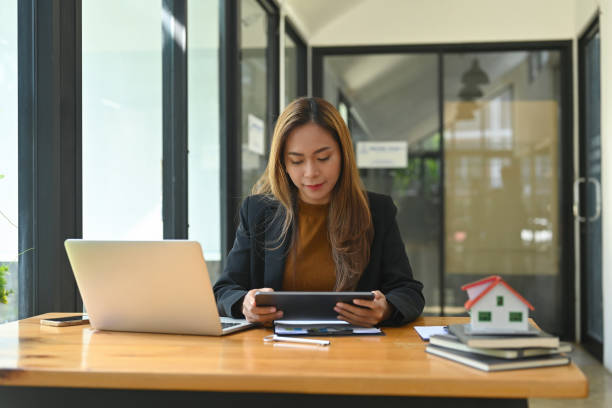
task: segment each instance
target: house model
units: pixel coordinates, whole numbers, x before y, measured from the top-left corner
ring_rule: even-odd
[[[471,316],[471,332],[483,332],[500,333],[528,331],[528,324],[529,310],[534,310],[533,306],[510,286],[499,276],[492,276],[464,285],[461,289],[467,291],[469,299],[464,306]]]

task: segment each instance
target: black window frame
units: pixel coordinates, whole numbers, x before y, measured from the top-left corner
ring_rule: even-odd
[[[220,6],[220,111],[221,193],[221,266],[225,265],[227,256],[233,245],[239,221],[239,210],[242,199],[241,121],[235,118],[241,118],[241,79],[240,56],[241,52],[240,35],[240,11],[241,1],[221,1]],[[267,32],[268,44],[266,51],[267,98],[266,103],[266,156],[268,153],[274,126],[279,113],[280,94],[279,47],[280,39],[279,35],[280,15],[278,8],[272,0],[256,0],[268,16]]]
[[[172,16],[175,24],[171,27],[164,26],[161,22],[163,44],[162,53],[162,162],[162,205],[163,239],[188,239],[188,73],[187,0],[162,0],[162,8],[168,14]],[[185,37],[185,50],[181,47],[174,37],[177,33],[168,30],[182,26]]]
[[[307,94],[307,48],[306,43],[297,31],[290,19],[286,16],[285,21],[285,34],[296,44],[296,61],[297,71],[296,75],[297,81],[297,97],[306,96]]]
[[[81,3],[55,0],[25,0],[18,2],[18,116],[19,174],[18,179],[19,217],[19,290],[19,319],[46,312],[82,311],[82,302],[64,248],[64,239],[82,237],[81,142]]]
[[[595,35],[600,32],[599,18],[595,17],[583,34],[578,40],[578,106],[579,116],[578,120],[579,128],[579,141],[578,146],[580,158],[584,157],[586,147],[583,141],[586,137],[586,122],[587,118],[586,105],[586,59],[585,53],[586,43]],[[601,362],[603,359],[603,343],[588,335],[587,322],[589,307],[587,300],[587,279],[586,274],[587,266],[585,257],[583,256],[586,252],[586,225],[579,228],[580,244],[580,251],[581,255],[579,260],[580,266],[580,335],[581,343],[585,349]],[[585,177],[587,170],[587,165],[584,161],[579,159],[578,163],[579,177]],[[580,200],[583,208],[580,208],[580,213],[585,214],[584,200]],[[581,190],[580,194],[584,194],[584,189]]]

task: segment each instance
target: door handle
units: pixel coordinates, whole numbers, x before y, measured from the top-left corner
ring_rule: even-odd
[[[574,181],[573,188],[573,214],[576,219],[580,222],[586,222],[586,217],[584,217],[579,214],[580,200],[579,188],[580,184],[586,182],[586,180],[583,176]]]
[[[601,186],[600,182],[596,178],[590,177],[589,177],[587,181],[587,182],[592,183],[595,187],[595,214],[587,219],[589,222],[593,222],[599,219],[601,215]]]

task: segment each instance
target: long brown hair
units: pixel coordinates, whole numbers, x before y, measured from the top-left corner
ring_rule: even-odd
[[[367,195],[359,177],[350,133],[343,119],[333,105],[321,98],[310,98],[302,97],[290,103],[281,114],[278,119],[274,130],[269,159],[265,172],[253,187],[252,194],[263,194],[275,199],[281,204],[276,214],[284,219],[279,240],[281,244],[287,237],[289,230],[293,230],[291,240],[294,245],[296,233],[296,206],[298,190],[291,180],[286,170],[284,158],[284,151],[287,138],[295,129],[308,123],[315,123],[329,132],[338,144],[341,152],[342,165],[339,178],[331,193],[328,220],[328,235],[336,268],[336,277],[335,290],[354,290],[370,258],[370,247],[373,237],[373,228]]]

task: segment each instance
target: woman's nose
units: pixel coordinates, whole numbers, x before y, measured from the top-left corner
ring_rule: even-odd
[[[318,175],[318,168],[317,164],[313,161],[311,160],[307,160],[309,161],[306,161],[305,171],[305,175],[306,177],[310,177]]]

